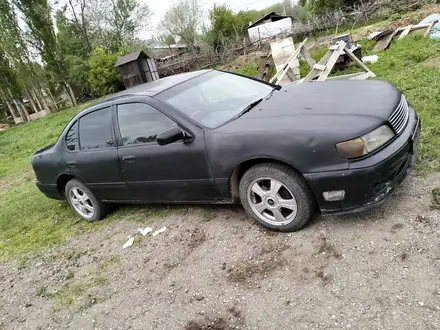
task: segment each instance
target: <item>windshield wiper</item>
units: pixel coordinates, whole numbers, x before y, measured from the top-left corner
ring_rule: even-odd
[[[270,99],[273,95],[275,91],[279,91],[281,88],[281,86],[275,86],[272,90],[270,94],[266,97],[266,100]]]
[[[263,101],[263,98],[261,98],[257,100],[248,105],[236,118],[240,118],[241,117],[245,114],[251,110],[256,106]]]

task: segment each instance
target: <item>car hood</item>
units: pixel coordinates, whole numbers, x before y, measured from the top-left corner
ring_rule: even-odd
[[[400,100],[401,94],[397,88],[387,82],[377,81],[333,81],[318,83],[307,83],[296,85],[289,85],[284,87],[279,91],[274,92],[273,96],[267,99],[259,108],[263,110],[268,109],[269,111],[252,112],[251,116],[292,115],[343,115],[376,116],[386,119],[390,116],[391,112],[396,108]]]
[[[378,81],[364,81],[347,80],[343,81],[336,81],[307,83],[282,87],[279,91],[275,91],[272,96],[265,99],[260,104],[237,120],[230,123],[223,129],[242,130],[286,130],[293,129],[310,131],[311,129],[328,130],[340,133],[338,138],[353,138],[364,134],[376,128],[384,123],[399,104],[401,95],[398,89],[389,83]]]

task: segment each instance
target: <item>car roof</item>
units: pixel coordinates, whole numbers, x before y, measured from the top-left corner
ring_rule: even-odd
[[[123,98],[127,97],[142,96],[148,96],[153,97],[158,94],[180,84],[199,76],[214,70],[200,70],[197,71],[179,74],[160,79],[150,82],[139,85],[114,94],[110,95],[88,107],[83,110],[75,116],[72,120],[72,122],[76,120],[86,114],[93,111],[99,109],[102,104],[117,100]]]
[[[134,87],[129,88],[125,90],[109,96],[102,100],[106,102],[128,96],[154,96],[162,92],[191,79],[211,71],[213,70],[200,70],[198,71],[184,73],[163,78],[150,82],[145,83]]]

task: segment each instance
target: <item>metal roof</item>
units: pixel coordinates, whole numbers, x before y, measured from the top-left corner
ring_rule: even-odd
[[[272,21],[276,21],[287,18],[293,18],[290,16],[284,16],[280,15],[275,12],[270,12],[255,22],[253,24],[249,25],[247,29],[260,25],[261,22],[270,19],[272,19]]]
[[[129,63],[135,61],[141,57],[144,58],[148,58],[146,54],[142,51],[137,51],[124,56],[119,57],[115,66],[116,67]]]

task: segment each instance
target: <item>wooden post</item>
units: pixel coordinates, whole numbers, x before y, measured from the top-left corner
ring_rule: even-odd
[[[10,103],[7,99],[5,94],[4,94],[3,90],[0,90],[1,94],[1,96],[3,100],[6,104],[8,108],[8,109],[12,116],[14,120],[15,122],[15,120],[18,116],[15,112],[15,111]]]
[[[8,87],[8,92],[17,110],[17,112],[22,121],[25,122],[27,121],[27,118],[23,112],[22,108],[21,108],[16,99],[14,99],[13,95],[10,89]]]
[[[23,112],[22,108],[21,108],[16,99],[13,99],[13,102],[22,121],[25,122],[27,121],[27,118]]]
[[[27,121],[31,120],[30,119],[29,113],[26,107],[23,103],[21,99],[18,99],[18,104],[22,109],[23,112],[26,117]]]
[[[39,111],[43,111],[43,108],[39,100],[38,94],[37,93],[33,87],[31,90],[31,91],[35,98]]]
[[[38,110],[31,94],[28,88],[26,87],[25,86],[25,91],[27,98],[28,98],[32,108],[35,113],[39,112],[38,111]]]
[[[5,100],[5,102],[15,122],[15,119],[19,117],[20,116],[16,114],[14,109],[9,101]]]
[[[75,107],[77,106],[77,101],[73,91],[70,85],[66,82],[65,81],[64,85],[68,95],[71,101],[72,106]]]
[[[258,26],[257,31],[258,29],[259,41],[259,45],[261,48],[261,38],[260,29]]]
[[[41,92],[42,97],[41,100],[45,109],[46,110],[51,111],[51,110],[48,105],[46,101],[45,97],[42,91]]]
[[[59,110],[58,104],[56,102],[50,90],[50,88],[48,88],[46,89],[49,96],[52,102],[52,103],[57,111]]]

